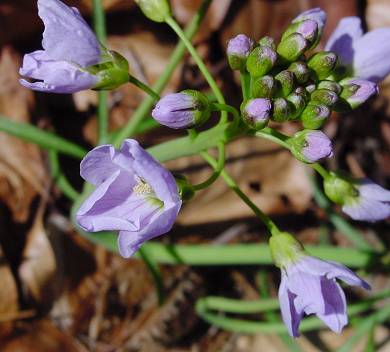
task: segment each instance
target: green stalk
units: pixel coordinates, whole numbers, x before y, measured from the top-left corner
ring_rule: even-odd
[[[251,78],[248,72],[244,69],[244,70],[240,72],[240,79],[242,91],[243,101],[250,99],[250,82]]]
[[[76,191],[62,172],[60,166],[57,152],[53,150],[49,150],[49,155],[50,171],[54,181],[65,196],[69,198],[70,200],[75,201],[79,197],[79,193]]]
[[[261,137],[269,140],[280,145],[284,148],[290,150],[290,147],[287,141],[290,137],[283,134],[274,129],[267,127],[266,127],[261,130],[254,133],[257,137]]]
[[[166,19],[166,23],[171,27],[181,40],[184,44],[199,68],[210,87],[214,94],[219,104],[225,104],[225,100],[221,91],[201,58],[186,35],[181,28],[177,23],[171,16]],[[227,114],[223,111],[221,115],[221,122],[227,122]]]
[[[317,163],[311,163],[313,164],[308,164],[318,173],[319,173],[324,180],[329,177],[329,173],[321,164]]]
[[[8,119],[1,115],[0,116],[0,130],[21,139],[38,145],[44,149],[51,150],[80,159],[88,152],[81,147],[55,134],[36,127],[28,123],[15,122]]]
[[[108,128],[109,114],[107,105],[107,101],[108,93],[104,91],[98,91],[98,98],[97,118],[98,126],[98,144],[103,144],[107,143],[108,139]],[[105,46],[107,38],[106,31],[105,13],[102,4],[102,0],[93,0],[93,13],[94,27],[96,35],[102,45]]]
[[[130,83],[138,87],[152,98],[155,100],[159,100],[160,98],[159,94],[157,93],[147,85],[142,82],[133,76],[129,74],[129,83]]]
[[[123,140],[134,134],[143,118],[146,116],[152,107],[155,101],[152,97],[147,97],[137,109],[124,127],[118,133],[112,141],[115,147],[118,148]],[[153,91],[160,94],[165,87],[185,52],[185,46],[183,42],[179,42],[171,56],[166,68],[156,83],[153,87]],[[188,38],[191,38],[195,35],[199,28],[202,20],[212,0],[203,0],[203,1],[198,11],[187,28],[185,33]]]

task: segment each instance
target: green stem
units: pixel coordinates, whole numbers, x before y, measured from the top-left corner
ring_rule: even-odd
[[[107,143],[108,137],[108,126],[109,114],[107,106],[107,99],[108,93],[104,91],[97,92],[98,96],[97,119],[98,131],[98,144],[103,144]],[[105,14],[102,3],[102,0],[93,0],[93,13],[94,27],[96,35],[103,47],[106,43],[106,29]]]
[[[160,98],[159,94],[157,93],[151,88],[133,76],[129,74],[129,83],[131,83],[139,88],[155,100],[159,100]]]
[[[50,169],[52,177],[55,182],[64,195],[70,199],[70,200],[75,201],[79,196],[79,194],[73,187],[69,182],[61,170],[57,152],[53,150],[49,150],[49,157]]]
[[[244,70],[240,72],[240,79],[242,91],[243,99],[245,101],[249,99],[250,99],[250,82],[251,78],[249,74],[246,70]]]
[[[311,163],[313,164],[309,164],[313,169],[319,173],[324,180],[329,177],[329,173],[321,164],[317,163]]]
[[[218,86],[199,55],[186,35],[181,28],[177,23],[172,17],[167,17],[166,22],[175,32],[184,44],[196,63],[213,92],[216,98],[218,103],[225,104],[225,100]],[[222,122],[226,122],[227,118],[226,112],[222,112],[221,119]]]
[[[134,134],[142,120],[148,113],[152,107],[155,101],[152,97],[148,97],[140,105],[129,120],[127,124],[115,136],[112,141],[115,147],[119,147],[122,141],[126,138]],[[185,46],[183,42],[180,42],[176,47],[165,69],[153,87],[153,91],[160,94],[165,87],[185,52]],[[195,35],[199,28],[202,20],[212,0],[203,0],[203,1],[197,13],[192,20],[186,30],[186,37],[191,38]]]
[[[14,122],[0,115],[0,130],[21,139],[38,145],[44,149],[51,150],[80,159],[84,157],[87,152],[80,146],[60,137],[55,134],[36,127],[28,123]]]
[[[240,114],[237,109],[230,105],[217,103],[211,103],[211,110],[214,111],[225,111],[232,114],[234,118],[235,121],[240,120]]]
[[[290,147],[287,141],[290,137],[283,134],[274,129],[267,127],[266,127],[261,130],[254,133],[257,137],[261,137],[269,140],[276,143],[289,150],[290,150]]]
[[[199,184],[195,185],[193,185],[193,189],[194,191],[198,191],[204,189],[208,187],[217,180],[225,164],[225,147],[224,143],[220,142],[218,146],[219,155],[218,156],[218,162],[216,167],[212,175],[205,181]],[[203,156],[204,152],[199,153]]]
[[[221,170],[221,175],[230,189],[231,189],[243,200],[254,213],[264,224],[267,227],[271,234],[279,232],[279,230],[275,223],[255,205],[246,194],[242,191],[234,180],[230,176],[225,170]],[[216,169],[218,165],[216,161],[212,157],[206,153],[202,153],[202,157],[213,167]]]

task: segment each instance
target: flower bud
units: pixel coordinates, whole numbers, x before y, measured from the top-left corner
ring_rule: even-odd
[[[311,95],[311,100],[327,106],[331,107],[339,100],[338,95],[334,92],[330,90],[326,89],[319,89],[314,91],[313,91]]]
[[[340,98],[349,105],[350,108],[355,109],[368,100],[372,96],[378,93],[378,86],[374,83],[370,81],[364,80],[362,79],[348,78],[341,81],[340,84],[342,87],[342,91],[340,95]]]
[[[263,36],[258,42],[259,45],[262,46],[270,47],[271,49],[275,50],[276,48],[274,39],[268,36]]]
[[[87,68],[86,70],[90,73],[97,75],[97,85],[92,89],[97,90],[112,90],[129,81],[129,65],[126,59],[121,55],[114,51],[110,51],[104,48],[104,63],[98,64]]]
[[[265,127],[268,123],[272,106],[270,100],[265,98],[255,98],[244,102],[241,106],[241,111],[244,122],[250,127],[256,130],[259,130]]]
[[[333,201],[334,203],[342,205],[347,203],[351,203],[355,198],[359,196],[359,193],[355,186],[353,182],[346,177],[342,175],[330,172],[330,176],[324,179],[324,189],[325,193],[329,199]]]
[[[182,201],[188,201],[194,197],[195,193],[194,189],[192,185],[184,175],[180,174],[176,174],[174,175],[177,186],[179,193],[179,195]]]
[[[319,81],[326,79],[330,75],[334,69],[336,65],[337,59],[337,55],[332,52],[327,52],[323,51],[315,54],[309,59],[307,63],[309,68],[314,71],[314,76],[313,78]]]
[[[157,22],[164,22],[171,14],[171,10],[170,5],[168,0],[134,0],[141,9],[145,16],[151,20]]]
[[[309,94],[313,93],[316,89],[316,85],[314,84],[311,84],[307,85],[305,89]]]
[[[161,124],[174,129],[192,128],[205,122],[210,117],[210,103],[206,96],[201,92],[194,90],[185,90],[179,93],[169,94],[159,100],[152,112],[153,118]]]
[[[305,254],[304,249],[301,243],[296,240],[293,236],[286,232],[279,232],[271,236],[269,240],[269,247],[271,252],[271,256],[275,265],[279,268],[285,268],[289,266],[296,261]]]
[[[252,82],[251,91],[252,89],[252,97],[257,98],[272,98],[273,95],[276,87],[275,86],[275,81],[273,77],[268,75],[254,79]]]
[[[253,40],[243,34],[240,34],[233,38],[228,41],[227,50],[227,54],[228,60],[230,67],[234,70],[241,70],[245,69],[246,60],[250,52],[252,51],[254,44]]]
[[[284,70],[280,72],[275,76],[275,79],[278,83],[278,87],[277,96],[281,97],[285,97],[289,95],[292,91],[294,87],[294,77],[293,73],[287,70]]]
[[[269,72],[274,65],[277,59],[277,55],[275,51],[271,48],[266,46],[259,46],[253,50],[249,55],[246,62],[246,67],[248,71],[252,77],[259,77],[264,75]]]
[[[319,160],[333,155],[332,144],[330,140],[323,132],[314,130],[304,130],[298,132],[292,137],[288,141],[292,154],[299,160],[308,163],[313,163]]]
[[[342,88],[339,83],[335,82],[336,81],[325,80],[324,81],[320,81],[317,86],[318,89],[327,89],[334,92],[338,95],[341,93]]]
[[[309,102],[308,104],[302,113],[301,118],[302,123],[305,129],[317,129],[321,127],[329,117],[331,112],[326,105],[319,104],[315,102]]]
[[[293,33],[279,43],[276,50],[279,55],[282,62],[292,62],[298,59],[304,52],[308,47],[308,42],[301,34],[297,33]]]
[[[288,68],[288,70],[292,72],[294,75],[296,80],[299,84],[303,84],[307,82],[310,76],[310,71],[306,63],[301,61],[296,61],[291,64]]]
[[[296,33],[300,34],[311,44],[315,42],[317,42],[318,34],[318,25],[316,21],[309,19],[307,19],[302,21],[291,24],[288,28],[283,34],[281,40],[281,41],[285,40],[288,36],[294,33]]]
[[[271,120],[278,122],[284,122],[289,120],[291,114],[294,109],[291,103],[284,98],[276,98],[273,102],[273,108]]]
[[[299,118],[306,105],[306,103],[305,99],[301,94],[293,93],[286,98],[291,104],[292,106],[292,110],[290,113],[290,117],[289,115],[290,120],[293,120]]]

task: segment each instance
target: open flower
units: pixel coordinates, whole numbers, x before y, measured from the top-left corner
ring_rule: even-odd
[[[360,18],[356,17],[346,17],[341,20],[329,39],[324,50],[329,50],[335,52],[338,56],[343,65],[349,67],[351,75],[360,78],[368,80],[376,83],[382,81],[390,72],[390,62],[388,59],[390,55],[390,28],[380,28],[370,31],[364,35],[363,32]]]
[[[101,145],[90,151],[82,161],[80,167],[80,174],[87,181],[96,186],[95,190],[85,201],[77,212],[76,217],[78,224],[86,231],[93,232],[107,230],[119,230],[118,244],[120,254],[124,257],[130,257],[144,242],[169,231],[173,225],[181,206],[181,202],[175,180],[171,173],[146,152],[135,140],[128,139],[124,141],[119,152],[110,145]]]
[[[59,0],[38,0],[38,13],[45,26],[42,44],[44,50],[39,50],[25,55],[19,73],[24,76],[34,81],[30,82],[21,78],[20,83],[26,87],[38,91],[58,93],[73,93],[84,89],[97,88],[108,89],[119,85],[128,81],[128,65],[126,60],[118,54],[106,50],[98,41],[95,35],[76,8],[72,8],[67,6]],[[102,67],[94,66],[102,63]]]
[[[304,315],[315,314],[333,331],[339,334],[348,321],[345,294],[335,279],[339,279],[350,285],[358,286],[366,289],[370,289],[369,285],[346,267],[338,263],[324,260],[308,255],[304,250],[301,244],[288,233],[282,232],[273,235],[270,240],[270,249],[275,263],[281,270],[282,277],[279,289],[279,299],[282,317],[290,335],[294,337],[299,336],[299,325]]]

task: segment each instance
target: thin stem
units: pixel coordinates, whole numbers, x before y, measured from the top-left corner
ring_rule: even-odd
[[[250,78],[251,80],[249,73],[245,70],[244,70],[240,72],[240,79],[242,91],[243,99],[245,101],[249,99],[250,99]]]
[[[225,100],[219,88],[214,79],[205,65],[203,61],[182,29],[172,17],[167,17],[166,22],[175,32],[184,44],[196,63],[213,92],[219,104],[225,104]],[[227,116],[226,112],[222,112],[221,117],[221,122],[226,122]]]
[[[290,147],[287,141],[290,137],[283,134],[274,129],[267,127],[266,127],[261,130],[254,133],[257,137],[261,137],[267,139],[276,143],[289,150],[290,150]]]
[[[159,94],[157,93],[151,88],[133,76],[129,74],[129,82],[136,86],[142,90],[151,97],[155,100],[159,100],[160,98]]]
[[[329,173],[321,164],[317,163],[311,163],[313,164],[309,164],[312,168],[318,172],[324,180],[330,176]]]
[[[225,163],[225,147],[224,143],[220,142],[218,146],[219,155],[218,156],[218,162],[214,172],[213,173],[207,180],[199,184],[193,186],[194,191],[198,191],[204,189],[208,187],[217,180],[220,175],[220,174],[224,167]],[[207,153],[205,152],[201,152],[202,157],[204,153]]]
[[[255,205],[246,194],[242,191],[234,180],[230,176],[225,170],[221,170],[221,175],[225,181],[228,186],[243,200],[254,213],[264,224],[267,227],[271,234],[279,232],[279,230],[275,223]],[[206,153],[202,153],[202,156],[212,167],[217,168],[217,163],[210,155]]]
[[[115,147],[118,147],[124,139],[134,134],[142,120],[148,113],[152,107],[155,101],[153,98],[149,97],[144,100],[133,114],[126,125],[117,133],[112,141]],[[176,68],[179,62],[183,58],[185,51],[185,47],[184,43],[180,41],[173,52],[164,72],[161,75],[153,87],[153,91],[160,94],[168,82],[173,72]],[[203,0],[203,1],[198,11],[187,28],[185,33],[188,38],[191,38],[195,35],[199,28],[202,20],[212,0]]]
[[[108,126],[109,114],[107,104],[107,99],[108,93],[104,91],[98,91],[98,106],[97,110],[98,130],[98,144],[103,144],[107,142],[108,136]],[[106,41],[106,29],[105,14],[102,3],[102,0],[93,0],[93,13],[94,27],[97,37],[102,45],[105,45]]]
[[[59,161],[57,152],[53,150],[49,150],[49,157],[50,169],[52,177],[55,182],[64,195],[70,199],[70,200],[75,201],[79,197],[79,193],[75,190],[68,180],[62,172]]]
[[[213,103],[211,105],[211,110],[214,111],[225,111],[232,114],[235,121],[240,119],[240,114],[237,109],[232,106],[227,104]]]

